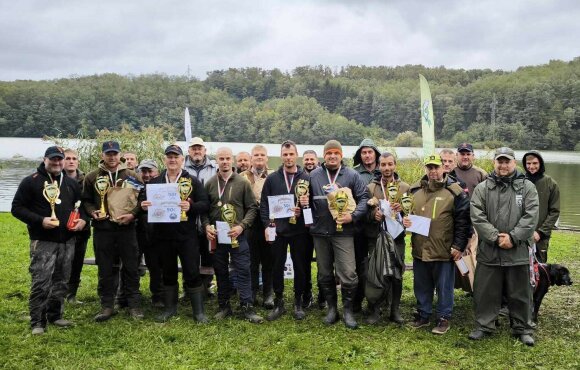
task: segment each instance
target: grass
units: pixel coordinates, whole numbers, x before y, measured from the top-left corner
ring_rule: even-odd
[[[98,309],[96,266],[85,266],[79,297],[86,304],[78,306],[66,306],[65,317],[75,321],[76,327],[64,330],[51,327],[45,336],[32,337],[27,319],[30,278],[28,271],[28,238],[25,226],[8,214],[0,214],[0,300],[0,354],[0,368],[73,368],[96,369],[129,368],[133,369],[166,368],[301,368],[306,369],[357,368],[579,368],[580,332],[578,322],[580,289],[577,284],[570,287],[552,287],[545,299],[540,314],[535,347],[529,349],[510,337],[506,320],[502,320],[500,331],[491,338],[480,342],[471,342],[466,337],[473,327],[472,301],[462,292],[456,291],[456,305],[451,329],[445,336],[436,336],[423,329],[416,331],[384,322],[375,327],[362,324],[360,330],[347,330],[341,322],[327,328],[321,323],[322,311],[312,308],[303,322],[295,322],[288,313],[278,321],[255,325],[235,318],[200,326],[192,320],[190,307],[182,305],[178,317],[166,324],[158,324],[153,321],[156,311],[150,307],[146,277],[142,281],[146,319],[140,322],[132,321],[125,313],[121,313],[108,322],[97,324],[92,320]],[[562,263],[570,268],[573,279],[580,277],[580,234],[558,232],[554,235],[550,255],[551,262]],[[402,308],[407,320],[413,310],[412,273],[406,273]],[[205,307],[211,316],[216,312],[216,304],[214,300]],[[291,282],[288,282],[287,296],[290,303]]]

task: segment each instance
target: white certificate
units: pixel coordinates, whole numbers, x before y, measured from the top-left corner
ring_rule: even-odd
[[[411,227],[407,228],[408,231],[428,237],[429,236],[429,232],[431,219],[429,218],[424,217],[416,215],[409,215],[408,217],[412,223]]]
[[[398,221],[394,220],[393,220],[389,217],[385,218],[385,220],[387,226],[387,230],[389,234],[393,237],[393,239],[397,238],[404,230],[404,228]]]
[[[146,184],[146,190],[147,200],[153,204],[148,209],[148,222],[153,223],[176,223],[180,222],[181,209],[179,205],[181,200],[179,195],[177,183],[169,183],[165,184]]]
[[[312,209],[310,208],[304,208],[302,211],[304,217],[304,221],[305,225],[309,225],[313,224],[313,220]]]
[[[228,223],[223,221],[216,221],[217,240],[219,244],[232,244],[231,239],[228,235],[229,230],[230,232],[230,227]]]
[[[385,217],[386,218],[391,218],[391,209],[390,204],[387,200],[383,199],[380,199],[380,209],[383,214]]]
[[[268,196],[269,210],[269,215],[270,219],[274,219],[287,218],[294,216],[293,208],[295,207],[294,198],[294,194],[283,194],[285,195],[272,196]]]

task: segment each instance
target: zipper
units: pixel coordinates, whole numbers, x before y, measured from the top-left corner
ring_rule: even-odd
[[[435,199],[435,200],[432,212],[432,218],[434,221],[436,213],[436,209],[438,198],[437,196]]]

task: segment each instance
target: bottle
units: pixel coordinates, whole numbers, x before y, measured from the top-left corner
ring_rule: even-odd
[[[216,250],[217,244],[217,236],[216,234],[216,239],[209,241],[209,250],[210,254],[214,254]],[[215,231],[215,227],[214,225],[210,225],[210,228],[213,230],[211,231]]]
[[[266,239],[269,243],[273,243],[275,241],[276,237],[276,225],[274,219],[270,219],[270,222],[266,230]]]
[[[77,201],[74,206],[76,207],[71,212],[68,219],[67,225],[67,229],[72,231],[75,227],[76,226],[76,222],[80,217],[79,207],[81,202]]]

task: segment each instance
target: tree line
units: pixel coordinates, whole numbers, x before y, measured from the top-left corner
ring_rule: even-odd
[[[469,70],[425,67],[420,65],[389,67],[349,66],[334,70],[325,66],[299,67],[289,72],[251,68],[210,71],[203,80],[180,76],[154,75],[126,76],[108,74],[41,81],[0,82],[0,128],[3,136],[15,137],[68,136],[94,137],[98,129],[118,130],[123,125],[133,129],[164,126],[172,136],[183,138],[183,109],[189,106],[193,134],[212,141],[255,142],[278,142],[289,138],[303,144],[321,144],[332,137],[346,144],[356,145],[365,137],[372,137],[383,145],[404,146],[420,146],[419,73],[423,74],[430,83],[433,101],[438,146],[453,146],[460,142],[469,141],[480,147],[494,147],[508,145],[513,147],[560,150],[580,150],[580,56],[569,62],[551,61],[546,65],[522,67],[513,72],[485,69]]]

